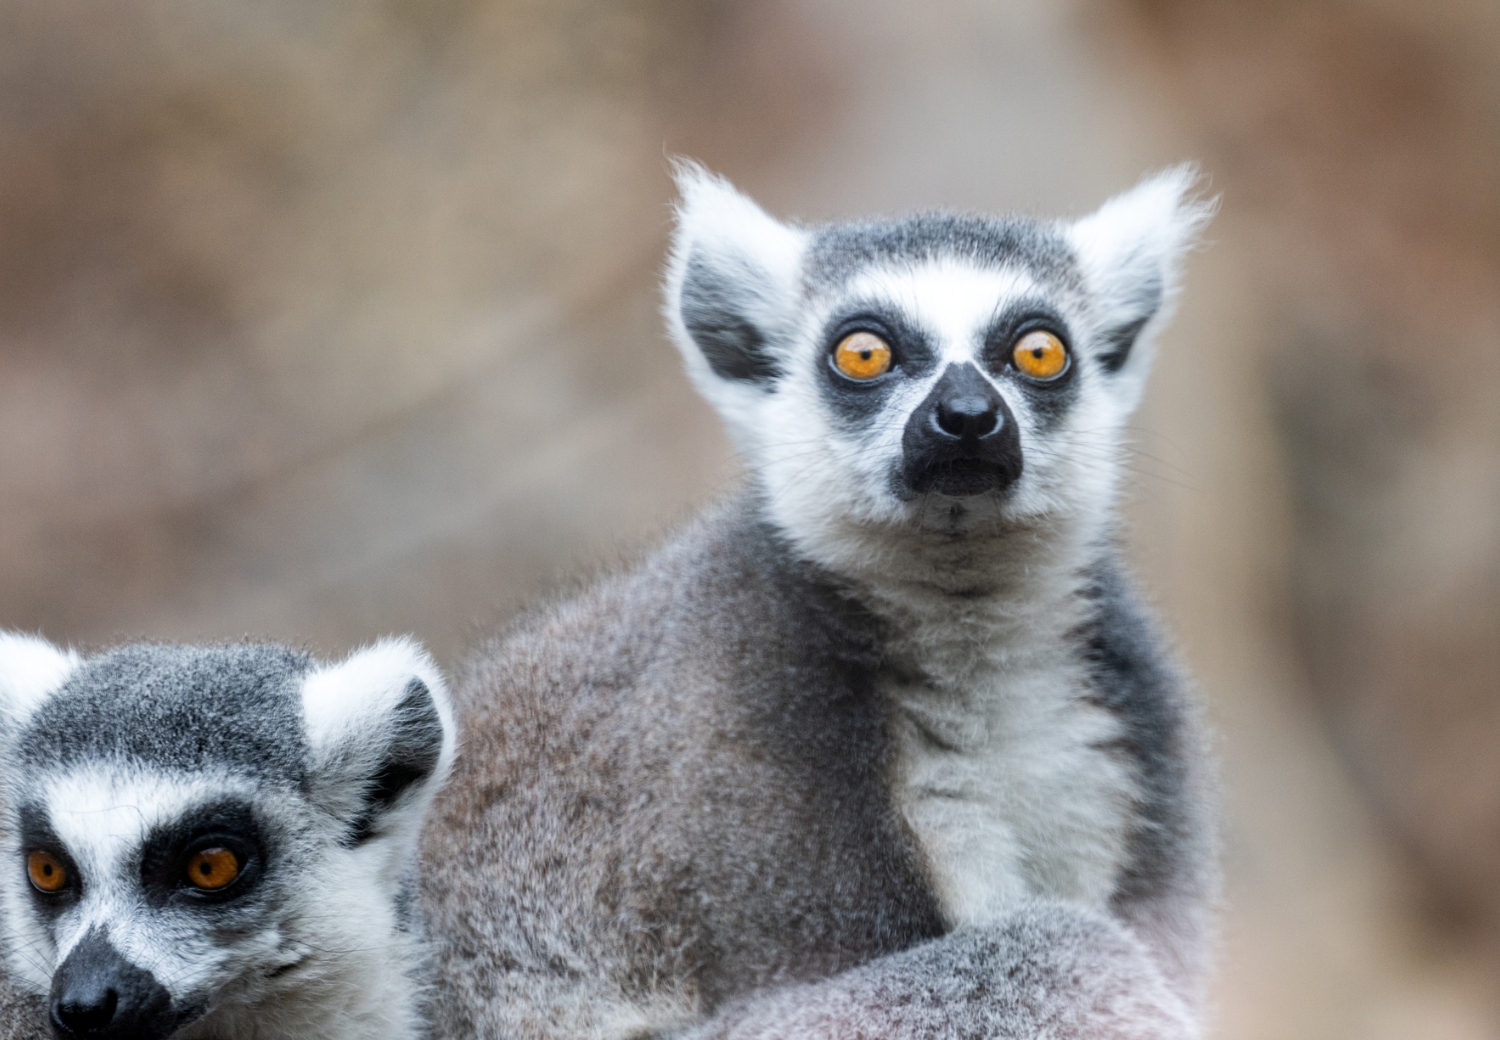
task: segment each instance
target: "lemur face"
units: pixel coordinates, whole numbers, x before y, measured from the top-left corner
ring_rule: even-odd
[[[9,723],[0,778],[0,923],[12,972],[48,1002],[53,1030],[61,1037],[164,1038],[202,1019],[206,1028],[280,997],[318,972],[321,962],[396,927],[422,812],[452,758],[452,725],[441,679],[423,652],[404,641],[379,644],[339,665],[324,668],[299,652],[273,646],[127,647],[84,660],[27,637],[0,633],[0,715]]]
[[[809,228],[779,224],[722,181],[692,166],[681,171],[680,223],[668,283],[667,318],[698,385],[723,414],[784,528],[813,542],[840,529],[918,529],[952,533],[992,531],[1110,505],[1120,430],[1140,395],[1150,356],[1150,337],[1172,295],[1178,259],[1208,215],[1207,206],[1184,199],[1194,177],[1186,168],[1159,175],[1075,224],[941,214]]]

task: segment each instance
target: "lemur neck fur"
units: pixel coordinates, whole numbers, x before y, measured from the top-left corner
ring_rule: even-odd
[[[838,572],[857,599],[882,620],[882,660],[876,687],[891,716],[891,798],[916,838],[949,925],[994,923],[1027,898],[1066,899],[1103,909],[1127,855],[1136,779],[1107,748],[1119,735],[1119,721],[1089,700],[1090,674],[1072,635],[1086,619],[1086,572],[1102,551],[1102,532],[1093,525],[1050,518],[1045,524],[993,527],[959,534],[909,528],[867,532],[864,547],[841,539]]]
[[[886,635],[894,644],[931,642],[948,657],[971,657],[975,667],[999,654],[1026,653],[1058,645],[1061,637],[1084,617],[1080,594],[1088,583],[1088,570],[1106,549],[1107,524],[1099,517],[1051,515],[1031,521],[980,520],[958,529],[912,524],[866,523],[842,518],[814,526],[778,522],[773,512],[772,520],[802,553],[839,578],[850,594],[886,623]]]

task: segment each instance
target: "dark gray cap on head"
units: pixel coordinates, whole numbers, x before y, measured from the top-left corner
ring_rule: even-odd
[[[16,752],[20,764],[34,768],[73,764],[92,759],[128,759],[172,769],[197,770],[216,767],[302,784],[307,748],[302,728],[300,686],[313,661],[307,654],[276,645],[245,643],[204,647],[149,644],[125,646],[86,660],[28,721]]]

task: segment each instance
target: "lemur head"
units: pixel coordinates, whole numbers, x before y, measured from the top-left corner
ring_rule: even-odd
[[[336,990],[329,984],[357,949],[394,950],[405,928],[410,873],[422,817],[454,754],[453,722],[442,679],[426,654],[409,641],[385,641],[331,666],[275,645],[127,646],[84,659],[32,637],[0,632],[0,930],[12,974],[48,1002],[53,1030],[63,1038],[164,1038],[176,1033],[275,1036],[300,986]]]
[[[1188,197],[1195,175],[1186,167],[1165,171],[1075,223],[939,214],[803,228],[777,222],[723,181],[690,164],[679,169],[679,223],[667,280],[667,320],[696,384],[720,412],[763,487],[773,520],[815,559],[846,567],[918,541],[1044,529],[1095,537],[1113,504],[1121,429],[1141,396],[1155,334],[1170,310],[1180,260],[1212,209]]]

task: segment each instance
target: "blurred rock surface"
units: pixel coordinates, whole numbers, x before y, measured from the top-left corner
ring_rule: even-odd
[[[1491,963],[1500,937],[1500,512],[1500,210],[1500,6],[1452,0],[1324,0],[1299,4],[1137,0],[1125,6],[1122,35],[1236,192],[1255,225],[1246,239],[1274,328],[1261,377],[1270,389],[1293,511],[1294,547],[1287,623],[1339,752],[1418,876],[1426,909]]]

